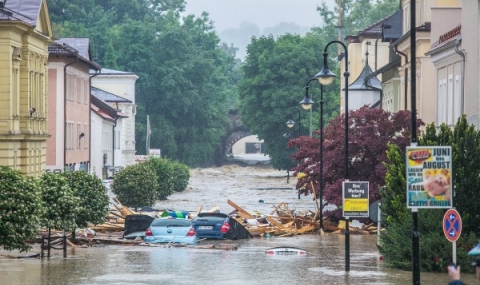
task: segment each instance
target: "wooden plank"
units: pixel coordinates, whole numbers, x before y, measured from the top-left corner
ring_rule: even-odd
[[[228,200],[227,203],[234,208],[240,213],[241,213],[249,218],[249,219],[253,218],[253,216],[245,210],[230,200]]]
[[[299,229],[297,229],[297,233],[300,234],[304,234],[302,233],[309,232],[315,230],[315,226],[313,225],[307,225]]]
[[[284,228],[284,225],[280,223],[271,217],[269,216],[268,215],[267,219],[269,222],[279,228]]]
[[[199,216],[198,215],[201,211],[203,207],[202,206],[198,206],[200,207],[198,208],[195,216]]]

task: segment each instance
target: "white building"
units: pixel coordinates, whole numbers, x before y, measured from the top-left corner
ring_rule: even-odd
[[[120,71],[103,68],[100,73],[92,77],[92,86],[100,90],[116,95],[117,99],[111,100],[108,98],[101,98],[94,94],[98,98],[105,102],[115,109],[123,114],[125,118],[120,121],[122,122],[117,121],[113,135],[115,144],[114,145],[112,167],[124,167],[135,163],[134,157],[135,153],[135,116],[136,112],[135,97],[135,83],[138,77],[135,73]],[[124,98],[124,100],[118,100],[118,98]]]

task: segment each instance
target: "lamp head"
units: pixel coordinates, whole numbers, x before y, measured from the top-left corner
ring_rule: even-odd
[[[301,101],[299,103],[305,111],[306,110],[310,110],[312,107],[314,103],[308,96],[306,97]]]
[[[289,128],[293,128],[295,124],[295,122],[290,118],[286,123],[287,127]]]
[[[328,67],[327,65],[324,65],[319,73],[316,74],[315,77],[319,82],[319,83],[323,85],[327,85],[331,84],[334,80],[336,76]]]

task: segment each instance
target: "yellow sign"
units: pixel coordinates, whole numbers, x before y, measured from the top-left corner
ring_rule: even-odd
[[[344,211],[368,211],[369,206],[368,202],[368,198],[362,199],[357,198],[351,199],[345,198],[344,203]]]

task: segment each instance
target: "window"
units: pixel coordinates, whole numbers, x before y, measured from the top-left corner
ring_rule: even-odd
[[[82,90],[83,92],[83,81],[80,77],[76,77],[77,86],[76,90],[77,96],[77,102],[80,103],[81,103],[83,95]]]
[[[83,136],[84,144],[84,149],[88,149],[89,145],[89,140],[88,136],[89,132],[88,129],[88,125],[86,124],[84,124],[84,138]]]
[[[68,150],[72,150],[73,148],[73,123],[67,122],[66,125],[66,143],[65,148]]]
[[[454,125],[453,124],[454,101],[453,96],[454,98],[453,89],[453,76],[450,74],[448,77],[448,102],[446,106],[447,111],[446,109],[447,118],[446,123],[450,126]]]
[[[461,86],[460,77],[461,76],[457,75],[455,77],[455,83],[454,102],[454,122],[456,122],[461,115],[462,109],[462,101]]]
[[[115,131],[115,143],[114,148],[116,149],[120,149],[120,131]]]
[[[81,147],[81,136],[80,136],[82,132],[81,129],[81,124],[77,123],[77,133],[78,141],[78,145],[77,149],[80,149]]]

